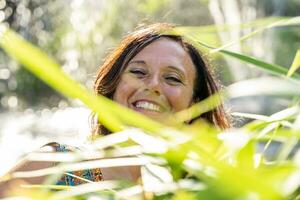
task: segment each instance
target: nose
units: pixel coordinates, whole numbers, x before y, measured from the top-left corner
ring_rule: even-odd
[[[147,90],[156,94],[156,95],[160,95],[162,93],[161,84],[159,77],[160,76],[154,75],[152,76],[151,76],[146,80],[145,87],[146,89],[144,90]]]

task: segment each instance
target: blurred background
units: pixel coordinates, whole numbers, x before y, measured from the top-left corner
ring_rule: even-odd
[[[300,0],[152,0],[63,0],[55,0],[51,1],[43,0],[0,0],[0,22],[4,23],[44,51],[61,65],[63,70],[91,90],[96,72],[106,54],[119,42],[124,35],[140,24],[146,24],[154,22],[167,22],[185,26],[203,26],[215,24],[239,24],[266,17],[277,16],[296,16],[300,14]],[[75,143],[84,141],[90,132],[89,119],[91,112],[78,101],[65,98],[46,85],[8,56],[0,48],[0,161],[1,165],[0,173],[8,168],[18,157],[39,147],[48,142],[55,141],[66,143]],[[231,46],[230,50],[254,56],[268,62],[288,67],[290,66],[297,50],[300,46],[300,35],[299,26],[270,29],[253,37],[245,42]],[[284,108],[293,103],[293,99],[263,97],[236,98],[226,102],[227,108],[232,111],[269,115]],[[222,84],[226,86],[237,81],[268,75],[266,73],[238,61],[217,56],[213,60],[215,70]],[[253,28],[243,29],[236,25],[235,28],[210,35],[211,44],[216,45],[231,41],[251,32]],[[240,126],[245,122],[241,119],[235,119],[235,126]],[[201,39],[202,35],[196,35]]]

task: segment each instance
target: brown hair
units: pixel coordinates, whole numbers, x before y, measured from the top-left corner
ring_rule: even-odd
[[[119,82],[121,75],[125,69],[129,61],[145,47],[151,43],[163,37],[173,40],[181,44],[183,48],[187,51],[192,60],[197,72],[194,91],[193,101],[198,102],[206,98],[219,91],[218,85],[214,78],[212,69],[209,63],[192,44],[185,41],[182,36],[168,34],[167,32],[172,29],[173,26],[163,23],[158,23],[145,27],[141,27],[124,38],[118,47],[113,50],[106,58],[102,66],[99,68],[94,85],[94,90],[96,94],[100,94],[111,99]],[[228,128],[230,124],[222,105],[213,110],[203,114],[198,118],[203,118],[223,129]],[[94,117],[93,128],[93,135],[103,134],[105,135],[110,132],[98,122],[97,117]]]

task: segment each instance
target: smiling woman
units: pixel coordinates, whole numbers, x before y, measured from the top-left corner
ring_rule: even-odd
[[[166,116],[187,108],[219,91],[218,86],[214,78],[211,67],[203,55],[191,44],[185,41],[183,37],[168,34],[173,27],[170,24],[160,23],[144,27],[140,27],[135,31],[124,38],[116,49],[109,54],[104,63],[99,69],[94,87],[96,93],[103,95],[125,106],[159,121],[166,119]],[[222,105],[215,109],[200,116],[196,120],[200,118],[205,119],[209,122],[223,129],[228,128],[230,125]],[[108,130],[98,122],[97,117],[94,121],[94,127],[93,136],[110,134]]]
[[[180,36],[168,34],[172,27],[170,24],[155,24],[147,27],[141,27],[124,38],[118,47],[109,54],[104,63],[99,69],[95,82],[94,89],[96,94],[105,96],[122,105],[161,122],[177,112],[183,110],[200,101],[218,92],[218,85],[214,78],[209,64],[201,53],[191,44],[186,41]],[[109,167],[88,169],[84,170],[65,173],[57,182],[58,185],[68,185],[73,186],[88,182],[95,182],[105,180],[125,179],[131,181],[138,181],[141,175],[140,166],[124,166],[122,167]],[[195,119],[185,123],[191,123],[198,119],[204,119],[209,122],[222,129],[229,128],[229,123],[222,105],[213,110],[205,113]],[[24,160],[11,171],[13,172],[47,168],[57,164],[52,162],[28,162]],[[77,151],[77,148],[71,147],[56,143],[51,143],[44,146],[41,150],[49,152],[62,152]],[[106,135],[111,133],[105,127],[98,122],[97,116],[94,116],[94,128],[92,134],[93,136]],[[46,180],[44,176],[37,179],[28,178],[26,181],[32,184],[39,184]],[[0,197],[8,186],[0,183]]]

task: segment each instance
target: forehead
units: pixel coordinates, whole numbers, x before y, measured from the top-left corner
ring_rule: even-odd
[[[188,53],[183,47],[180,43],[172,39],[164,37],[162,37],[146,46],[135,56],[131,59],[131,61],[135,60],[139,60],[146,61],[146,63],[152,64],[156,64],[160,66],[175,66],[179,68],[184,71],[188,71],[192,73],[195,73],[195,68],[193,63]]]
[[[182,59],[187,56],[188,58],[189,56],[188,54],[180,43],[172,39],[164,37],[163,37],[152,42],[143,48],[135,57],[144,56],[150,56],[150,55],[162,57],[163,56],[171,56],[178,59]]]

